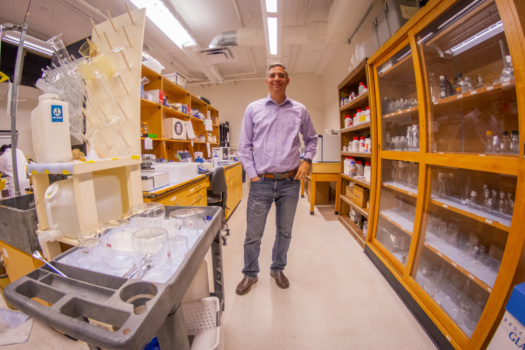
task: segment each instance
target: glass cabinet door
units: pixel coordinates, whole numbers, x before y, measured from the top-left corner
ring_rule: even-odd
[[[413,233],[417,197],[418,175],[419,164],[412,162],[384,159],[382,162],[382,179],[380,195],[380,202],[377,228],[375,239],[387,250],[405,267]]]
[[[486,153],[492,155],[517,155],[519,150],[518,119],[517,101],[512,62],[502,22],[494,0],[459,1],[459,2],[416,36],[419,51],[427,82],[427,97],[430,113],[428,143],[428,152]]]
[[[408,45],[379,67],[377,72],[378,76],[379,94],[381,102],[382,129],[382,135],[381,150],[408,151],[419,151],[419,122],[418,105],[415,76],[411,50],[409,45]]]
[[[455,168],[435,166],[430,167],[431,198],[424,212],[418,251],[415,261],[413,276],[417,282],[455,322],[467,336],[471,336],[478,322],[495,282],[509,234],[517,182],[517,177]]]

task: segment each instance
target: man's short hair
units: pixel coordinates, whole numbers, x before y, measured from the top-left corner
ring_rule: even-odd
[[[266,71],[266,76],[268,76],[268,74],[271,68],[276,67],[278,66],[283,68],[286,74],[286,78],[290,77],[289,76],[288,69],[287,71],[286,65],[285,67],[282,63],[276,62],[269,65]]]

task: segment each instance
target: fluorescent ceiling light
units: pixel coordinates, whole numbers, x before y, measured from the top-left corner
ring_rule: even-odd
[[[164,4],[162,0],[129,0],[138,8],[146,8],[146,15],[162,32],[180,48],[195,44],[194,40],[185,29]]]
[[[437,29],[440,30],[446,27],[454,22],[458,20],[475,7],[485,1],[486,0],[475,0],[461,10],[456,13],[451,17],[443,23],[439,25]]]
[[[465,51],[487,40],[504,31],[502,22],[501,20],[496,23],[488,27],[459,44],[448,50],[446,52],[455,56],[460,54]]]
[[[277,0],[266,0],[266,11],[269,13],[277,13],[278,9],[277,2]]]
[[[24,40],[24,48],[25,48],[31,51],[36,52],[44,56],[48,57],[52,57],[54,51],[50,49],[32,42],[27,40],[27,36],[26,35],[26,40]],[[2,36],[2,41],[4,41],[15,45],[19,45],[20,41],[20,38],[16,36],[9,34],[4,34],[6,35]]]
[[[274,55],[274,56],[278,54],[278,25],[277,18],[275,17],[269,17],[267,18],[268,30],[268,35],[269,47],[270,55]]]

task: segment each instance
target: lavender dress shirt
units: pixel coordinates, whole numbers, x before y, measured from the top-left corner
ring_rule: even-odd
[[[259,174],[270,173],[281,173],[296,169],[300,164],[300,149],[301,143],[299,137],[301,132],[305,146],[304,158],[313,158],[316,153],[318,136],[306,107],[302,104],[286,97],[284,102],[279,105],[268,94],[267,98],[255,101],[248,105],[243,119],[238,154],[249,179],[254,178]]]

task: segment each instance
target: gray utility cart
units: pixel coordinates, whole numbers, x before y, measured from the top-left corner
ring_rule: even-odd
[[[141,349],[156,335],[162,348],[183,350],[191,348],[181,307],[181,302],[211,245],[212,253],[214,292],[210,294],[219,298],[221,313],[224,309],[224,300],[221,239],[220,234],[222,209],[218,207],[206,207],[206,214],[213,218],[208,223],[202,235],[191,249],[175,274],[165,283],[154,283],[106,275],[60,263],[61,257],[72,253],[76,248],[66,251],[50,263],[69,277],[62,277],[46,266],[37,269],[7,286],[5,290],[6,299],[21,311],[72,337],[85,341],[91,349],[101,348],[108,349]],[[166,216],[172,211],[182,207],[166,207]],[[52,305],[45,306],[35,301],[36,297]],[[216,315],[218,323],[221,315]],[[94,319],[98,325],[92,324]]]

